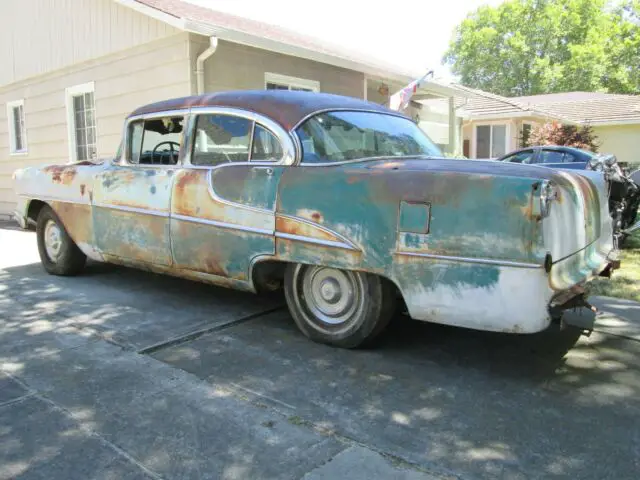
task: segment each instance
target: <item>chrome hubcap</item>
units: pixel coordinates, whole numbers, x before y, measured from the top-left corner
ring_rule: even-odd
[[[336,325],[346,322],[354,314],[360,302],[361,295],[360,286],[353,273],[325,267],[310,267],[305,272],[302,284],[303,293],[309,309],[316,318],[329,324]]]
[[[44,235],[44,242],[47,255],[52,262],[56,263],[60,255],[62,248],[62,232],[59,226],[52,220],[48,220],[45,226]]]

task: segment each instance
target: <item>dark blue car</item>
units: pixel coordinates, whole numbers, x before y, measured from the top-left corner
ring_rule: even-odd
[[[591,152],[572,147],[560,146],[536,146],[521,149],[510,153],[498,159],[498,161],[502,161],[515,163],[532,164],[555,168],[586,170],[590,160],[598,156],[596,153]]]

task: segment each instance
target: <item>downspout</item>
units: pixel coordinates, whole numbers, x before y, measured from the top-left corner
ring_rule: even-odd
[[[215,53],[218,45],[218,38],[215,36],[211,36],[209,39],[210,44],[208,48],[197,57],[196,66],[197,88],[197,94],[203,94],[205,89],[204,62]]]

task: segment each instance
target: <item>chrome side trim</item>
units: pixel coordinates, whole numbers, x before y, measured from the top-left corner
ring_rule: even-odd
[[[275,211],[241,204],[223,199],[217,195],[213,188],[213,170],[237,164],[225,164],[214,167],[210,167],[207,173],[206,182],[207,180],[207,188],[210,195],[215,201],[234,208],[237,208],[255,212],[255,213],[266,214],[270,216],[274,216],[274,212]],[[255,162],[251,164],[245,164],[256,166],[262,165],[261,163]],[[274,165],[272,164],[266,163],[266,165]]]
[[[502,260],[468,257],[464,257],[441,255],[424,253],[408,252],[393,252],[397,255],[420,257],[432,259],[450,261],[455,262],[472,263],[490,265],[515,267],[520,268],[543,268],[543,265],[536,264],[532,263],[518,262]]]
[[[338,166],[348,164],[360,163],[372,161],[377,161],[384,160],[391,161],[407,159],[412,159],[421,158],[426,159],[437,158],[432,156],[426,155],[408,155],[404,156],[383,156],[360,158],[356,159],[339,161],[335,162],[324,162],[312,163],[300,162],[299,166],[310,167],[327,167]]]
[[[182,215],[175,214],[170,217],[174,219],[194,223],[209,225],[225,229],[235,230],[261,234],[264,235],[274,235],[272,230],[246,226],[238,224],[233,224],[212,220]]]
[[[164,212],[160,211],[141,208],[110,204],[100,203],[94,203],[93,206],[103,208],[116,210],[147,215],[169,218],[170,214],[168,212]]]
[[[284,218],[302,223],[336,237],[340,239],[340,242],[336,242],[324,240],[314,239],[318,241],[323,241],[346,245],[350,249],[360,251],[361,249],[356,245],[348,239],[342,235],[336,232],[321,225],[304,218],[290,215],[277,213],[275,218],[279,217]],[[304,238],[309,238],[313,239],[313,237],[308,237],[304,236]],[[286,235],[291,235],[289,234],[283,234]],[[292,236],[299,237],[294,235]]]
[[[339,248],[350,250],[358,250],[350,245],[342,242],[333,241],[298,235],[285,233],[281,232],[275,232],[275,237],[290,240],[300,241],[300,242],[316,244],[324,246]]]

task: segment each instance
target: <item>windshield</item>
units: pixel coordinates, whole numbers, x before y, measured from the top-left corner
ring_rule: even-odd
[[[306,163],[320,163],[335,162],[374,157],[392,157],[421,155],[438,156],[443,155],[439,149],[415,123],[408,119],[387,114],[355,111],[335,111],[316,115],[303,123],[296,131],[302,145],[303,152],[302,161]]]

